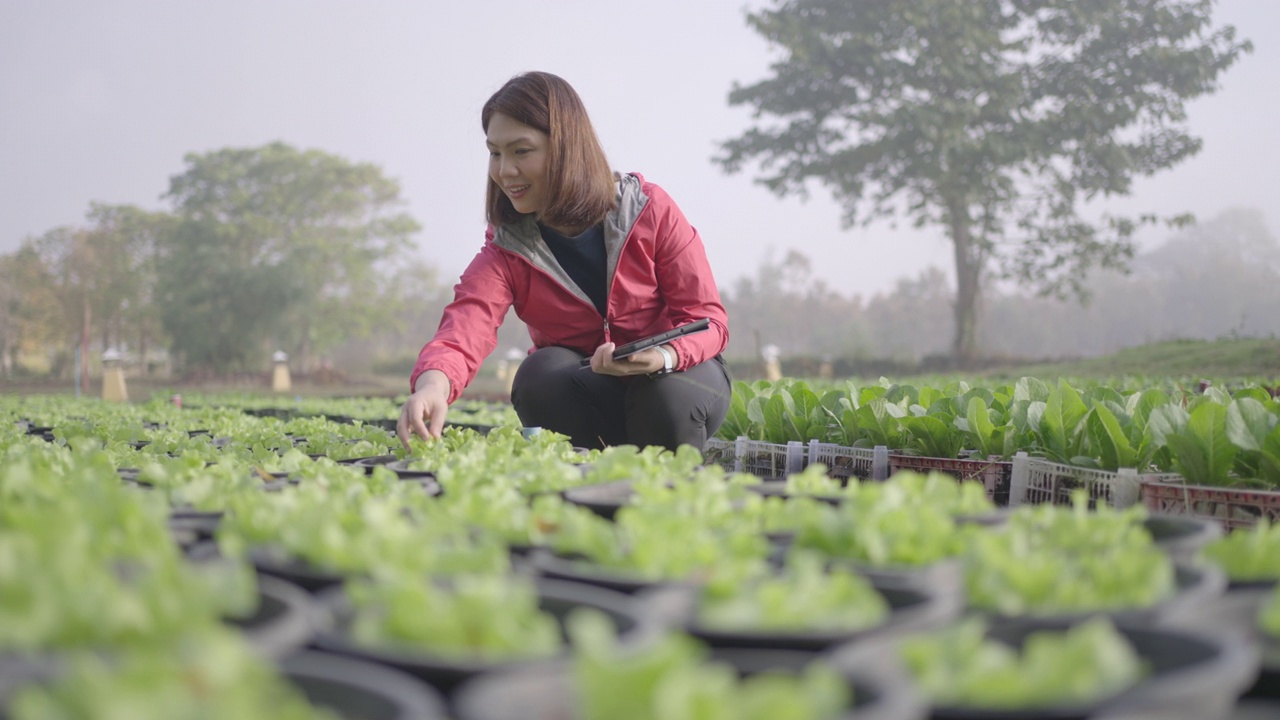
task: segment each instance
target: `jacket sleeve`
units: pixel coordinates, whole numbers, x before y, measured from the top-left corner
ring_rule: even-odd
[[[482,362],[497,345],[497,331],[513,301],[513,294],[499,250],[487,242],[464,272],[454,288],[454,299],[446,307],[435,335],[423,347],[410,379],[411,393],[420,374],[430,369],[441,370],[448,378],[452,387],[448,401],[451,405],[475,377]]]
[[[646,182],[645,192],[651,199],[647,210],[654,213],[655,249],[655,269],[659,292],[668,308],[671,321],[677,325],[704,318],[711,320],[707,331],[678,338],[669,343],[676,351],[678,358],[675,370],[684,370],[710,359],[724,350],[728,340],[728,319],[700,237],[670,196],[658,186]]]

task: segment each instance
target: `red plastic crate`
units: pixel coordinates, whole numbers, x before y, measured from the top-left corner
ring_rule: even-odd
[[[1228,530],[1252,527],[1261,516],[1267,518],[1273,523],[1280,522],[1280,491],[1252,490],[1161,482],[1150,482],[1142,484],[1141,493],[1143,504],[1153,513],[1179,514],[1216,520]]]
[[[847,480],[851,478],[877,480],[885,480],[888,474],[888,449],[881,445],[874,448],[856,448],[811,440],[808,446],[808,457],[807,464],[821,463],[826,466],[828,476],[836,479]]]
[[[925,473],[933,471],[949,474],[963,482],[977,482],[983,484],[988,498],[999,506],[1008,505],[1012,474],[1012,462],[995,458],[984,460],[938,458],[896,454],[890,453],[889,458],[890,475],[901,470],[909,470]]]

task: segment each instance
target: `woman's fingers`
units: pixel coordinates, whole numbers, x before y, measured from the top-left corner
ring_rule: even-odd
[[[442,408],[432,413],[430,409],[431,403],[415,395],[410,397],[403,407],[401,415],[397,423],[397,435],[407,452],[411,438],[416,435],[424,439],[439,438],[442,432],[446,411]]]

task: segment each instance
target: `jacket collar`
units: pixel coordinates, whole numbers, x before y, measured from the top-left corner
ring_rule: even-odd
[[[611,290],[619,259],[627,238],[649,200],[642,190],[642,179],[636,174],[619,175],[616,186],[615,207],[603,220],[603,234],[606,253],[606,287]],[[493,242],[496,246],[522,257],[535,267],[546,273],[577,297],[590,305],[592,301],[562,268],[541,236],[538,226],[530,215],[517,222],[503,225],[495,229]]]

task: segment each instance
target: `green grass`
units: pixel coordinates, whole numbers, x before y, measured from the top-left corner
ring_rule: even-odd
[[[1026,376],[1052,382],[1061,377],[1100,380],[1164,377],[1186,384],[1206,380],[1217,384],[1255,382],[1271,387],[1280,386],[1280,338],[1206,340],[1177,340],[1135,347],[1101,357],[1001,365],[967,372],[888,376],[897,383],[943,385],[952,380],[1007,382]],[[291,395],[312,396],[395,396],[407,391],[407,376],[389,375],[349,377],[322,386],[296,377]],[[240,391],[270,392],[270,376],[264,373],[255,379],[238,381],[185,383],[176,380],[132,378],[127,380],[131,400],[145,400],[154,393]],[[71,381],[36,379],[25,381],[0,381],[0,392],[18,394],[72,394]],[[467,388],[466,397],[488,400],[505,399],[505,386],[486,370]],[[749,381],[759,378],[757,367],[734,368],[735,378]],[[101,377],[94,377],[89,394],[101,393]],[[864,382],[877,382],[878,376],[860,378]]]
[[[1015,379],[1026,375],[1048,380],[1059,377],[1106,378],[1124,376],[1162,376],[1213,381],[1245,379],[1274,384],[1280,380],[1280,339],[1251,339],[1191,340],[1170,341],[1129,348],[1108,356],[1071,360],[1028,364],[985,371],[979,374],[994,379]]]

